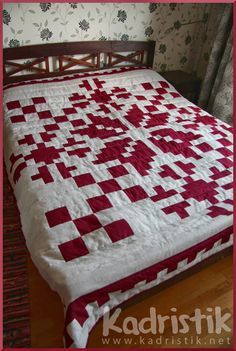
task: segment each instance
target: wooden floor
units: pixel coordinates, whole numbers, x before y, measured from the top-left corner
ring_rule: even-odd
[[[162,315],[173,315],[170,309],[174,307],[177,309],[176,315],[185,314],[192,316],[196,308],[200,308],[202,313],[206,312],[206,308],[210,307],[214,308],[218,306],[222,308],[222,313],[232,312],[233,301],[232,300],[232,255],[231,255],[209,266],[153,296],[151,296],[143,301],[122,311],[122,312],[115,325],[121,326],[125,317],[130,316],[140,319],[148,316],[150,307],[155,307],[157,312]],[[28,260],[29,270],[30,304],[31,304],[31,330],[32,348],[36,348],[63,347],[62,339],[63,327],[63,311],[62,304],[56,293],[52,292],[36,270],[30,259]],[[105,342],[102,334],[102,321],[100,321],[93,330],[89,340],[88,347],[117,348],[156,348],[173,347],[182,348],[199,347],[228,348],[232,347],[231,342],[232,333],[228,332],[223,332],[219,335],[215,334],[208,334],[206,324],[202,323],[203,331],[200,337],[201,344],[196,344],[197,341],[195,337],[196,333],[194,328],[190,328],[189,334],[178,334],[174,335],[174,340],[170,338],[173,336],[170,323],[166,324],[165,332],[162,336],[162,339],[147,333],[143,341],[143,338],[140,345],[140,338],[136,336],[128,340],[126,335],[111,332]],[[232,318],[227,324],[232,327]]]

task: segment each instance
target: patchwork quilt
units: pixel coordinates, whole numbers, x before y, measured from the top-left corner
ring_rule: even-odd
[[[7,171],[16,196],[27,246],[36,265],[51,287],[59,293],[65,307],[65,346],[70,347],[85,347],[91,329],[104,312],[104,308],[111,309],[140,292],[152,287],[232,244],[232,128],[183,98],[161,75],[149,69],[128,67],[11,84],[4,87],[4,149]]]

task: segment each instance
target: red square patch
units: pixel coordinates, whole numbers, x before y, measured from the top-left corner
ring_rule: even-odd
[[[86,246],[81,237],[79,237],[77,238],[59,245],[59,248],[63,257],[65,260],[66,261],[70,261],[74,259],[88,254],[89,252]]]
[[[145,90],[149,90],[153,89],[153,86],[149,83],[142,83],[142,87],[143,86]]]
[[[12,123],[26,122],[24,121],[26,121],[24,115],[19,115],[15,116],[12,116],[11,119]]]
[[[42,119],[52,118],[51,112],[48,110],[47,111],[43,111],[39,112],[38,113],[39,118]]]
[[[96,183],[96,182],[90,173],[85,174],[79,175],[74,177],[74,179],[78,187],[82,187],[88,185]]]
[[[88,199],[87,201],[93,212],[98,212],[112,207],[112,205],[109,200],[105,195],[100,195],[102,196],[98,196]]]
[[[213,150],[213,149],[210,145],[205,142],[202,143],[198,145],[195,146],[198,148],[203,152],[207,152]]]
[[[71,217],[66,207],[61,207],[53,210],[49,211],[46,213],[45,214],[50,228],[66,222],[71,221]]]
[[[46,101],[44,97],[36,97],[32,98],[32,100],[34,103],[35,104],[45,103]]]
[[[172,104],[166,104],[165,107],[166,107],[170,110],[172,110],[176,108],[176,106]]]
[[[162,88],[169,88],[169,84],[168,83],[164,81],[160,81],[159,84],[160,84]]]
[[[74,127],[81,126],[86,124],[84,120],[82,119],[79,119],[71,121],[71,123]]]
[[[54,119],[57,123],[61,123],[69,121],[68,120],[67,116],[56,116],[58,117],[54,117]]]
[[[92,215],[85,216],[74,220],[74,223],[80,234],[83,235],[89,233],[102,227],[102,225],[94,214],[90,214]]]
[[[139,185],[138,185],[125,189],[124,190],[124,191],[130,199],[133,203],[134,202],[147,198],[148,196],[141,186]]]
[[[98,183],[99,187],[100,186],[104,193],[110,193],[112,192],[121,190],[121,188],[119,184],[118,184],[116,180],[113,179],[109,179],[111,180],[108,180]]]
[[[74,108],[64,108],[63,110],[66,115],[71,114],[76,114],[77,112],[78,111]]]
[[[124,175],[129,174],[125,167],[121,165],[117,165],[119,166],[115,166],[108,168],[108,170],[114,178],[116,178]]]
[[[132,229],[125,219],[121,219],[104,226],[104,228],[108,234],[113,243],[114,242],[121,240],[132,235],[133,235],[133,233]]]
[[[34,105],[29,105],[31,106],[26,106],[22,107],[22,110],[24,114],[32,113],[36,112],[36,110]]]
[[[51,131],[60,129],[58,125],[55,123],[54,124],[46,125],[44,127],[46,131]]]
[[[135,96],[137,100],[146,100],[146,97],[141,95],[137,95]]]
[[[166,94],[167,92],[167,90],[163,88],[158,88],[157,87],[156,92],[161,95],[163,94]]]
[[[12,110],[18,108],[22,107],[21,106],[19,101],[11,101],[7,103],[8,110]]]
[[[155,107],[156,106],[151,105],[147,106],[144,107],[150,112],[157,111],[159,110]]]

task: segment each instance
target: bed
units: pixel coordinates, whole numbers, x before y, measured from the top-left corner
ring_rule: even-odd
[[[59,294],[65,308],[65,326],[64,339],[66,347],[85,347],[91,330],[103,314],[144,291],[156,287],[214,255],[220,255],[232,246],[233,220],[232,175],[232,128],[183,98],[160,74],[152,70],[155,42],[129,42],[105,41],[38,45],[4,50],[4,155],[7,172],[16,197],[26,243],[34,263],[51,288]],[[58,59],[59,64],[53,72],[49,56]],[[24,69],[31,69],[30,75],[17,75]],[[13,61],[31,59],[25,63]],[[13,70],[9,71],[6,66],[12,66]]]

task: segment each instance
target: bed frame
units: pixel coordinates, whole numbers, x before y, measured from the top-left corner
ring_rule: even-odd
[[[35,45],[12,48],[7,48],[3,49],[3,70],[4,84],[7,84],[32,79],[53,77],[61,75],[65,73],[74,73],[124,66],[130,65],[152,67],[153,63],[155,47],[155,41],[82,41],[80,42],[70,42],[46,44]],[[15,75],[26,70],[30,70],[30,74]],[[29,60],[23,63],[13,62],[16,60]],[[73,55],[85,55],[79,58],[74,58]],[[54,59],[53,66],[50,61],[52,57]],[[56,68],[55,61],[59,61]],[[76,70],[70,68],[77,66]]]
[[[4,84],[14,83],[27,80],[60,76],[64,74],[70,74],[123,66],[131,65],[149,67],[153,66],[155,47],[155,41],[83,41],[81,42],[72,42],[45,44],[3,49],[3,70]],[[147,297],[156,294],[165,288],[201,270],[204,266],[209,265],[218,260],[233,253],[232,247],[229,247],[216,254],[193,267],[179,274],[165,282],[133,298],[131,302],[123,303],[123,307],[129,306],[143,300]],[[53,69],[51,59],[58,60],[58,67]],[[15,75],[26,70],[30,70],[31,74]],[[14,60],[30,60],[31,61],[24,63],[14,62]],[[72,55],[85,55],[77,59]],[[7,66],[14,68],[7,71]],[[80,67],[76,69],[70,69],[75,66]],[[103,62],[100,60],[103,56]],[[44,64],[44,69],[41,65]]]
[[[150,40],[148,41],[92,41],[70,42],[34,45],[3,49],[3,70],[4,84],[19,82],[25,80],[60,76],[66,73],[71,74],[81,72],[85,72],[107,68],[120,67],[130,65],[149,67],[153,66],[154,55],[155,51],[155,41]],[[232,253],[232,247],[214,255],[213,262]],[[49,63],[49,58],[53,58],[59,62],[58,68],[54,69]],[[26,63],[17,63],[13,60],[23,60],[31,59],[31,61]],[[32,74],[15,75],[26,70],[30,70]],[[189,273],[180,274],[176,277],[191,275],[191,268]],[[85,55],[81,58],[74,58],[73,55]],[[7,72],[7,66],[13,67],[13,69]],[[45,64],[45,68],[37,66],[43,63]],[[68,69],[77,66],[81,68],[73,69]],[[100,61],[103,54],[103,63]],[[153,292],[159,289],[152,288]]]

